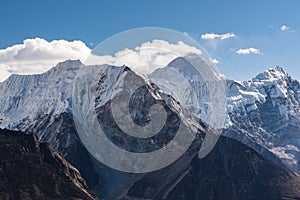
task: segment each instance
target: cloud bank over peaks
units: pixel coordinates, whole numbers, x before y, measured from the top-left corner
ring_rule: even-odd
[[[163,40],[155,40],[143,43],[133,49],[124,49],[117,52],[113,55],[96,55],[92,53],[88,58],[84,64],[88,65],[99,64],[109,64],[117,66],[125,65],[133,69],[134,71],[145,74],[150,73],[156,69],[166,66],[168,63],[177,57],[182,56],[182,57],[190,53],[198,54],[198,55],[202,54],[202,51],[196,47],[190,46],[180,41],[174,44],[168,42]]]
[[[0,50],[0,83],[6,79],[12,74],[35,74],[42,73],[48,70],[59,62],[69,59],[80,59],[86,65],[94,65],[109,64],[119,66],[126,65],[132,68],[134,71],[147,74],[160,67],[164,67],[171,61],[177,57],[186,55],[192,53],[200,55],[203,52],[198,48],[188,45],[180,41],[174,44],[163,40],[155,40],[143,43],[139,46],[132,49],[125,48],[117,52],[113,55],[95,55],[92,50],[87,47],[86,44],[81,41],[54,40],[50,42],[40,38],[36,38],[32,39],[25,39],[22,44],[14,45],[5,49]],[[217,63],[217,59],[212,62]],[[94,51],[97,52],[97,46]]]
[[[64,40],[54,40],[50,42],[40,38],[35,38],[33,39],[28,39],[24,40],[22,44],[14,45],[5,49],[0,49],[0,82],[4,81],[7,78],[12,74],[35,74],[42,73],[48,70],[59,62],[69,59],[79,59],[83,60],[89,55],[91,51],[82,41],[76,40],[71,42]]]

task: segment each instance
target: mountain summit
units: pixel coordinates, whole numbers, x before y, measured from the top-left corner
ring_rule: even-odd
[[[263,153],[269,151],[281,160],[291,169],[300,173],[300,163],[297,162],[300,160],[300,134],[299,136],[300,128],[300,85],[298,81],[293,79],[283,68],[276,66],[265,71],[259,74],[251,80],[247,81],[242,81],[227,80],[227,95],[228,109],[227,128],[223,134],[239,140]]]

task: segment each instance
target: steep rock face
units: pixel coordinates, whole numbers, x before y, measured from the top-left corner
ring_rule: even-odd
[[[299,173],[300,167],[299,163],[300,155],[300,105],[300,85],[298,81],[294,80],[280,67],[274,67],[258,75],[251,80],[242,82],[227,80],[228,117],[225,130],[222,135],[234,138],[256,149],[270,158],[271,156],[270,152],[284,162],[290,168]]]
[[[258,199],[300,199],[300,178],[291,172],[283,168],[274,162],[266,158],[247,146],[235,140],[228,138],[222,136],[215,147],[209,155],[202,159],[195,157],[191,163],[189,172],[176,186],[167,197],[167,199],[187,199],[191,200],[202,199],[224,200],[243,199],[247,200]]]
[[[79,170],[81,174],[87,181],[89,188],[95,187],[101,179],[99,174],[96,170],[94,166],[93,159],[82,143],[78,135],[74,124],[73,117],[71,113],[64,112],[54,117],[52,123],[50,120],[51,116],[47,116],[36,121],[37,123],[32,126],[30,132],[28,129],[27,133],[34,134],[38,136],[40,141],[46,142],[50,144],[55,148],[63,155],[65,159],[73,165]]]
[[[112,87],[127,73],[131,71],[128,67],[115,67],[106,65],[100,66],[96,66],[82,67],[80,61],[66,61],[59,64],[54,68],[43,74],[30,76],[12,76],[8,80],[1,84],[0,90],[1,96],[0,102],[2,106],[0,107],[2,120],[0,127],[20,130],[37,135],[40,140],[48,142],[60,151],[69,162],[78,168],[92,192],[98,196],[108,199],[118,199],[123,197],[126,193],[127,189],[144,175],[125,173],[115,170],[99,162],[90,155],[80,140],[73,121],[72,94],[73,84],[76,76],[83,71],[84,72],[90,73],[91,77],[95,76],[96,84],[96,100],[94,105],[89,109],[99,112],[109,112],[109,104],[112,97]],[[166,100],[160,100],[164,107],[169,107],[169,116],[183,115],[180,105],[169,96],[165,95],[168,100],[170,105],[166,105]],[[149,82],[147,88],[144,88],[141,94],[146,94],[144,101],[149,101],[158,92],[156,88],[152,88]],[[137,123],[146,123],[149,112],[143,112],[142,107],[134,112]],[[200,125],[185,117],[185,122],[186,126],[201,129]],[[205,132],[202,130],[199,147],[204,136]],[[108,134],[112,137],[117,131],[112,130]],[[139,102],[141,97],[137,94],[135,102]],[[172,134],[172,129],[169,129],[167,134]],[[179,176],[175,172],[174,177]],[[192,154],[196,155],[197,151]],[[100,122],[103,119],[99,118]]]
[[[94,167],[93,160],[86,149],[82,144],[77,134],[73,120],[71,110],[73,82],[79,69],[85,66],[78,60],[69,60],[57,64],[57,66],[42,74],[36,75],[13,75],[7,80],[0,84],[0,128],[5,128],[13,130],[18,130],[38,136],[39,140],[50,144],[61,152],[64,157],[80,171],[82,175],[87,181],[89,188],[95,187],[99,181],[99,176]]]
[[[223,128],[226,112],[226,94],[224,81],[224,77],[218,74],[209,61],[202,58],[195,54],[189,54],[184,57],[178,57],[171,61],[166,67],[157,69],[153,73],[149,74],[150,79],[164,91],[164,92],[169,94],[182,104],[182,106],[189,110],[189,112],[218,129]]]
[[[32,126],[36,125],[37,118],[38,119],[50,116],[49,122],[52,122],[56,116],[64,112],[70,111],[72,87],[73,81],[77,74],[77,71],[83,66],[79,60],[68,60],[64,62],[58,63],[57,66],[42,74],[34,75],[13,75],[0,84],[0,97],[1,95],[0,104],[1,104],[0,111],[0,127],[2,128],[6,127],[12,129],[16,129],[24,131],[32,130]],[[38,136],[42,138],[42,135]]]
[[[188,129],[190,134],[195,134],[198,138],[195,147],[187,153],[181,156],[180,161],[181,165],[177,163],[178,169],[173,172],[169,171],[168,179],[157,184],[158,188],[151,191],[150,196],[156,193],[168,193],[164,189],[166,185],[173,184],[176,179],[182,175],[181,173],[185,171],[186,165],[191,158],[197,154],[204,138],[211,128],[207,126],[206,130],[188,115],[172,97],[163,93],[155,84],[146,81],[126,67],[101,66],[103,67],[91,66],[88,70],[84,72],[75,87],[77,92],[77,86],[84,86],[78,88],[78,92],[79,96],[74,99],[75,103],[73,109],[73,113],[76,114],[76,119],[82,126],[82,130],[89,130],[91,124],[86,124],[82,119],[89,121],[94,114],[93,111],[97,113],[97,119],[106,137],[119,148],[131,152],[135,152],[144,153],[158,150],[168,144],[176,134],[180,124]],[[151,123],[149,111],[150,107],[155,104],[161,105],[167,113],[166,121],[161,130],[151,138],[139,138],[131,137],[118,126],[115,119],[112,114],[112,102],[115,95],[119,95],[118,91],[130,90],[132,82],[140,82],[143,86],[139,87],[134,92],[132,96],[125,94],[130,97],[129,106],[130,119],[137,124],[143,125]],[[108,199],[122,199],[130,187],[147,174],[140,173],[136,174],[121,172],[110,168],[98,162],[96,165],[103,174],[105,178],[105,182],[102,186],[102,191],[97,194],[101,197],[103,196]],[[113,87],[119,83],[124,83],[126,89],[114,91]],[[112,156],[111,149],[107,149],[107,155]],[[122,160],[117,153],[113,158]],[[163,162],[159,156],[155,162]],[[179,142],[173,146],[180,146]],[[97,148],[95,144],[90,148]],[[84,78],[86,74],[90,78]],[[104,137],[100,134],[98,138]],[[149,163],[150,166],[156,163]],[[118,109],[123,110],[123,108],[118,107]],[[126,121],[128,124],[132,124]],[[84,134],[90,134],[89,132]]]
[[[69,60],[57,64],[57,66],[42,74],[22,76],[23,75],[13,75],[7,80],[0,84],[0,128],[5,128],[13,130],[20,130],[24,132],[38,136],[39,140],[50,144],[57,149],[72,164],[78,169],[87,182],[90,189],[95,187],[99,182],[99,176],[95,169],[93,160],[86,149],[82,144],[77,134],[73,120],[71,111],[73,82],[79,69],[83,67],[81,62],[77,60]]]
[[[0,129],[0,199],[96,199],[87,191],[87,187],[84,179],[82,178],[77,169],[72,166],[53,148],[45,143],[39,143],[36,137],[32,135],[25,135],[24,133],[5,130]]]

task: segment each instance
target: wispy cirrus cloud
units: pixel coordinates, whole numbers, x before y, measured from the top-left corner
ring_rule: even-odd
[[[240,55],[255,54],[262,54],[262,53],[260,49],[251,47],[252,48],[239,49],[235,51],[235,53]]]
[[[201,39],[206,40],[211,40],[218,39],[223,40],[235,37],[237,36],[233,33],[218,34],[212,33],[206,33],[201,35]]]

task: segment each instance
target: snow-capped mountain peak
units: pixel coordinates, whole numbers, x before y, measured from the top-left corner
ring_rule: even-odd
[[[72,60],[68,59],[70,60],[66,60],[58,63],[55,67],[50,70],[51,72],[51,70],[63,72],[64,71],[77,70],[83,65],[80,60]]]
[[[227,129],[224,134],[237,139],[249,145],[256,143],[252,147],[263,152],[262,147],[272,152],[278,157],[284,160],[287,166],[298,172],[300,171],[300,166],[298,163],[300,156],[300,135],[298,133],[300,129],[300,85],[297,80],[293,80],[290,76],[282,67],[276,66],[265,71],[259,74],[251,80],[247,81],[241,81],[227,80],[227,108],[228,116],[226,124]]]
[[[117,185],[115,177],[120,177],[120,174],[113,172],[113,176],[107,176],[111,171],[103,166],[96,166],[79,139],[74,126],[72,115],[72,93],[75,80],[82,71],[94,75],[95,86],[98,97],[95,105],[97,109],[105,108],[112,95],[111,88],[129,69],[125,67],[114,67],[109,65],[84,67],[79,60],[68,60],[58,64],[50,70],[45,73],[37,75],[13,75],[0,85],[0,128],[5,128],[24,131],[28,133],[34,133],[43,141],[47,141],[57,148],[72,162],[79,168],[84,176],[88,178],[90,183],[96,192],[115,190],[122,185]],[[277,161],[274,155],[284,161],[287,166],[295,171],[300,173],[300,165],[298,161],[300,157],[300,108],[300,85],[298,81],[294,80],[280,67],[275,67],[267,70],[248,81],[241,81],[227,80],[226,90],[227,100],[227,126],[223,134],[236,139],[250,146],[268,157]],[[212,101],[210,93],[202,93],[201,98],[203,105],[199,104],[198,95],[205,91],[201,80],[200,73],[192,73],[196,71],[188,57],[179,57],[172,61],[165,68],[159,69],[148,77],[153,78],[160,78],[165,72],[168,76],[161,77],[161,81],[170,78],[169,84],[174,83],[174,90],[178,90],[179,97],[186,97],[192,90],[194,97],[182,100],[194,111],[203,110],[208,101]],[[101,183],[104,179],[110,185],[110,189],[102,187]],[[206,61],[199,59],[193,60],[199,64]],[[172,101],[178,108],[183,105]],[[170,73],[178,75],[176,80]],[[166,83],[162,82],[162,89]],[[123,181],[128,177],[123,176]],[[98,175],[106,178],[99,178]]]
[[[32,75],[12,75],[7,80],[0,84],[0,97],[1,95],[0,104],[0,127],[3,128],[16,128],[18,125],[18,129],[25,130],[29,124],[34,122],[36,118],[47,115],[55,115],[64,112],[70,108],[71,102],[72,83],[76,76],[79,68],[84,65],[78,60],[68,60],[58,63],[57,65],[48,71],[42,74]]]
[[[282,98],[287,98],[287,94],[294,89],[290,88],[293,81],[286,71],[282,67],[276,66],[265,71],[259,74],[251,80],[245,81],[241,81],[227,80],[227,95],[229,103],[228,112],[230,113],[234,110],[238,110],[243,111],[246,113],[251,111],[257,109],[257,103],[261,104],[265,102],[268,94],[273,98],[281,97]]]
[[[227,80],[226,90],[227,100],[227,114],[226,131],[225,135],[236,138],[245,143],[251,141],[272,152],[279,157],[285,159],[288,166],[297,171],[300,171],[300,167],[297,162],[300,158],[300,137],[298,133],[300,130],[300,85],[298,81],[292,79],[289,75],[283,68],[277,66],[267,70],[248,81],[241,81]],[[98,66],[86,67],[78,60],[68,60],[58,64],[48,71],[42,74],[34,75],[13,75],[4,82],[0,83],[0,128],[5,128],[32,132],[38,127],[47,128],[47,124],[51,124],[63,113],[71,113],[72,101],[72,93],[74,82],[81,69],[89,68],[93,74],[97,75],[92,70]],[[201,94],[201,78],[199,73],[193,73],[195,69],[187,57],[179,57],[168,64],[168,66],[157,71],[157,76],[163,74],[162,72],[169,73],[180,74],[178,81],[169,76],[170,80],[176,83],[185,80],[187,86],[191,85],[193,90],[181,86],[176,88],[181,96],[186,96],[187,91],[195,91],[196,95]],[[99,90],[100,97],[98,100],[99,105],[104,105],[111,96],[110,88],[124,71],[124,69],[119,67],[114,67],[106,65],[101,67],[100,74],[110,74],[110,76],[103,76],[103,81]],[[187,105],[191,105],[191,110],[198,111],[201,104],[197,104],[197,96],[193,97],[192,102],[186,102]],[[59,133],[55,133],[56,137],[45,138],[45,140],[55,143]],[[68,146],[69,139],[64,139],[61,146]],[[201,95],[202,100],[206,100],[205,96]],[[202,60],[195,60],[198,62],[205,62]],[[37,135],[41,138],[44,135]],[[42,130],[40,134],[45,134]],[[252,145],[253,149],[257,147]]]
[[[274,67],[269,69],[264,71],[265,72],[258,74],[254,79],[253,77],[252,81],[271,81],[282,80],[289,76],[287,72],[281,67],[280,66],[276,66]]]

